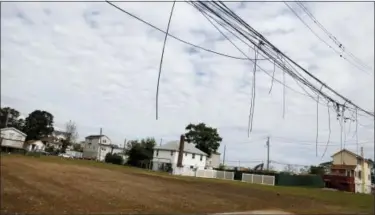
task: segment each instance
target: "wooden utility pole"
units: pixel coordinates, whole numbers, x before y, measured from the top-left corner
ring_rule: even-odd
[[[364,150],[362,146],[361,148],[361,154],[362,160],[361,165],[362,163],[361,167],[362,169],[361,173],[362,185],[361,183],[362,187],[361,185],[362,191],[362,193],[365,193],[365,165]]]
[[[269,151],[270,147],[270,137],[267,137],[266,148],[267,146],[267,162],[266,169],[269,170],[269,163],[270,163],[269,159],[270,149]]]
[[[163,140],[162,138],[161,138],[159,146],[160,145],[161,147]]]

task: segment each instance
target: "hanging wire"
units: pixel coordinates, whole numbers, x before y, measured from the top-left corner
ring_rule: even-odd
[[[176,1],[174,1],[172,5],[168,22],[165,36],[162,50],[160,62],[159,69],[158,79],[157,81],[156,98],[156,120],[158,120],[158,110],[159,94],[159,90],[160,80],[162,68],[164,53],[167,39],[169,30],[172,17]]]
[[[253,74],[252,92],[252,96],[250,108],[249,125],[248,131],[249,129],[248,136],[249,138],[249,136],[252,131],[253,123],[254,111],[255,105],[256,87],[256,77],[257,61],[258,53],[257,55],[258,49],[255,47],[254,61]]]
[[[330,109],[329,105],[330,101],[329,100],[327,104],[328,116],[328,122],[329,132],[327,142],[323,153],[321,158],[323,158],[325,155],[330,141],[331,131],[331,126],[330,113]]]
[[[272,77],[270,90],[269,91],[269,95],[271,93],[273,86],[275,72],[276,68],[276,64],[274,60],[273,67],[274,65]]]

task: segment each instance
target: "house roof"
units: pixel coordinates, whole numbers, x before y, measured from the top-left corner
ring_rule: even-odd
[[[104,136],[106,135],[90,135],[84,138],[87,139],[94,139],[99,138]]]
[[[5,128],[0,129],[0,131],[12,130],[17,132],[25,136],[25,137],[28,135],[19,130],[13,127],[7,127]]]
[[[169,141],[171,142],[167,142],[167,143],[160,146],[155,146],[155,149],[170,151],[179,151],[179,141]],[[194,146],[196,145],[186,142],[185,142],[184,146],[184,150],[182,151],[189,153],[203,155],[208,155]]]

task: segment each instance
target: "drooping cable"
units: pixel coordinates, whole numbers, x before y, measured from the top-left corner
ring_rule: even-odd
[[[330,102],[327,103],[328,117],[328,124],[329,130],[328,139],[323,153],[321,158],[323,158],[325,155],[330,141],[331,131],[331,126],[330,113],[330,109],[329,104]]]
[[[173,13],[176,1],[174,1],[172,5],[168,22],[165,36],[162,50],[160,62],[159,69],[157,84],[156,93],[156,120],[158,120],[158,112],[159,90],[160,80],[162,68],[164,54],[166,43],[168,36],[168,34]]]
[[[269,91],[269,95],[271,93],[273,86],[274,78],[276,67],[276,65],[274,61],[273,67],[273,71],[272,75],[271,86]]]
[[[322,42],[326,45],[342,58],[360,70],[367,73],[369,72],[367,71],[355,64],[351,61],[345,57],[338,51],[329,44],[323,39],[307,24],[296,12],[288,3],[284,2],[284,3],[292,12],[311,32]]]
[[[344,47],[342,43],[331,33],[318,21],[310,11],[306,8],[302,2],[296,1],[297,5],[299,5],[302,9],[308,16],[321,30],[325,32],[328,37],[339,47],[342,52],[348,54],[348,56],[352,57],[355,62],[359,65],[366,69],[372,70],[371,69],[371,67],[367,65],[358,58],[352,53]]]
[[[255,106],[256,88],[256,78],[257,60],[257,49],[255,49],[254,65],[253,70],[253,77],[252,94],[252,100],[250,108],[250,122],[249,133],[253,132],[252,131],[253,125],[253,121]]]
[[[245,58],[233,56],[226,54],[214,51],[203,47],[184,40],[169,33],[144,20],[129,12],[123,9],[118,6],[107,0],[106,1],[107,3],[117,9],[124,13],[141,22],[153,28],[158,31],[168,35],[170,37],[180,42],[198,49],[211,53],[221,56],[234,59],[241,60],[248,60],[248,58]],[[260,60],[268,60],[266,59],[257,59]]]

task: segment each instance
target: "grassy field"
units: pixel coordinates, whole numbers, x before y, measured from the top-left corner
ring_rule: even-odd
[[[296,213],[334,214],[343,213],[373,213],[373,196],[369,195],[346,193],[322,190],[310,188],[278,187],[249,184],[236,181],[228,181],[190,177],[182,177],[127,167],[80,160],[70,160],[54,157],[43,157],[37,158],[24,156],[6,155],[1,157],[1,213],[41,213],[45,214],[58,213],[192,213],[207,213],[228,212],[271,209],[279,209]]]

